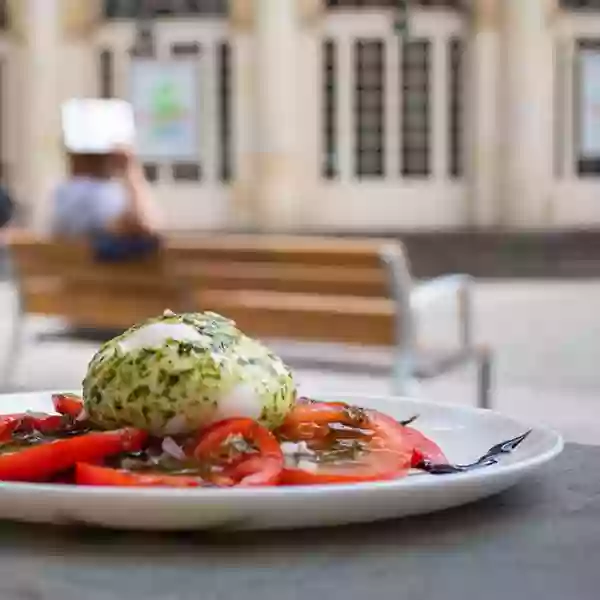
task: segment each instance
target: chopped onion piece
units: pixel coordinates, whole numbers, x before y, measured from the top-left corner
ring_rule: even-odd
[[[165,453],[174,458],[178,460],[185,460],[186,456],[182,448],[177,444],[173,438],[169,437],[165,437],[162,442],[162,449]]]
[[[308,454],[312,453],[308,447],[305,441],[297,442],[283,442],[280,444],[282,452],[287,455],[288,454],[292,455],[299,454]]]

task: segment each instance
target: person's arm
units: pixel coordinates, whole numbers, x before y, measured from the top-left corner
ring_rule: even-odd
[[[126,211],[117,217],[109,226],[109,230],[115,233],[139,233],[154,234],[158,232],[161,222],[161,217],[157,206],[154,201],[143,171],[142,167],[129,149],[122,149],[116,155],[117,159],[121,162],[122,182],[127,201]]]
[[[127,155],[125,170],[123,177],[123,183],[127,193],[129,201],[129,213],[134,225],[138,226],[140,230],[149,233],[156,233],[160,227],[161,219],[158,208],[155,203],[150,189],[145,177],[142,167],[132,154]]]

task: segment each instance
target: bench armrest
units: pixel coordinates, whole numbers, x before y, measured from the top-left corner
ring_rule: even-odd
[[[450,300],[457,300],[457,320],[459,339],[462,347],[467,348],[472,346],[473,315],[472,310],[472,277],[460,274],[453,274],[439,277],[414,285],[410,299],[412,311],[417,312],[423,310],[433,304]]]

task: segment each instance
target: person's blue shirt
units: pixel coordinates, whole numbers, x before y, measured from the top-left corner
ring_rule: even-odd
[[[86,237],[107,231],[112,223],[126,212],[128,208],[127,192],[119,181],[103,180],[81,177],[75,177],[60,185],[55,192],[52,231],[54,235],[68,237]]]
[[[54,199],[54,211],[52,223],[52,234],[57,237],[89,239],[98,259],[108,261],[118,261],[138,258],[154,252],[158,246],[158,241],[155,237],[141,236],[126,236],[116,235],[110,232],[110,225],[128,210],[127,192],[119,181],[101,180],[85,177],[75,177],[57,187]]]

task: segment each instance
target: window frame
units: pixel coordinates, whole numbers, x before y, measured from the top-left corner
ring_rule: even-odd
[[[169,19],[192,18],[227,18],[229,11],[227,0],[210,0],[211,4],[221,3],[222,7],[213,9],[208,8],[204,9],[183,6],[190,3],[190,0],[179,0],[171,13],[165,4],[173,4],[173,0],[162,3],[158,0],[136,0],[132,3],[133,10],[129,11],[122,10],[125,6],[123,0],[103,0],[102,7],[102,16],[105,21],[121,21],[136,20],[144,18]],[[198,6],[207,0],[195,0],[194,4]]]

